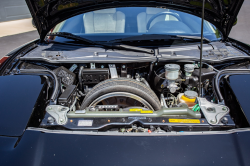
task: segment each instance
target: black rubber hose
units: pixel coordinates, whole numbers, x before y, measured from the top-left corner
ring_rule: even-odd
[[[220,80],[224,75],[233,75],[237,74],[239,75],[246,74],[250,74],[250,69],[225,69],[227,70],[222,70],[217,73],[214,80],[214,89],[219,101],[222,102],[224,101],[222,94],[221,94],[219,86]],[[248,72],[246,73],[242,73],[243,72]],[[240,71],[241,73],[239,73]]]
[[[82,66],[81,66],[78,74],[79,84],[79,90],[82,91],[82,85],[83,87],[82,82],[82,71],[84,67]]]
[[[52,79],[54,83],[54,88],[50,101],[51,99],[52,103],[56,104],[56,102],[59,92],[59,84],[57,76],[51,71],[49,70],[32,69],[31,69],[20,69],[20,70],[19,74],[24,75],[32,74],[33,75],[43,75],[48,74],[46,75],[52,77]]]
[[[153,61],[150,66],[149,75],[148,73],[147,81],[149,82],[152,74],[154,63]]]

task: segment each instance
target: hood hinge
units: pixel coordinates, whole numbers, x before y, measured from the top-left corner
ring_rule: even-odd
[[[223,17],[224,23],[224,24],[222,25],[227,26],[228,23],[231,17],[230,18],[229,14],[226,14],[224,18]]]

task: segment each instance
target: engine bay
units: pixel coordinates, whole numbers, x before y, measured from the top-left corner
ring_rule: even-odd
[[[137,62],[133,61],[129,62],[121,62],[121,60],[102,61],[82,62],[76,63],[76,56],[73,62],[64,63],[54,61],[60,60],[62,54],[58,52],[53,62],[42,59],[27,59],[27,57],[41,50],[41,45],[38,48],[23,54],[14,66],[12,63],[5,71],[5,75],[36,75],[41,77],[44,81],[45,85],[42,91],[43,98],[38,100],[43,107],[35,108],[28,127],[36,127],[57,130],[67,130],[109,132],[120,132],[161,133],[170,132],[209,131],[224,131],[239,128],[249,127],[249,123],[244,112],[235,98],[234,93],[228,82],[228,76],[244,73],[249,67],[249,62],[243,59],[227,61],[219,63],[206,61],[201,64],[198,61],[185,59],[181,60],[160,60],[152,61],[156,56],[148,60],[137,58]],[[188,52],[187,48],[177,51]],[[220,59],[227,56],[221,53]],[[217,48],[222,45],[217,43]]]
[[[203,64],[201,77],[202,81],[201,94],[198,98],[199,82],[199,73],[200,71],[198,63],[161,63],[104,64],[88,63],[86,64],[69,64],[55,68],[56,66],[47,66],[47,68],[54,68],[51,72],[58,81],[54,85],[54,91],[47,93],[57,94],[55,100],[51,100],[46,108],[46,112],[39,126],[43,128],[63,128],[69,130],[113,131],[120,132],[149,132],[190,131],[216,131],[234,129],[236,125],[230,114],[229,108],[225,105],[218,104],[217,98],[213,91],[213,85],[212,81],[218,70],[208,64]],[[20,65],[20,74],[29,72],[31,68],[38,73],[37,65],[25,62]],[[44,72],[46,64],[43,64]]]

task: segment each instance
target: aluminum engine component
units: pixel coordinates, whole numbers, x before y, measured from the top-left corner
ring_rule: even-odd
[[[90,69],[96,69],[95,63],[90,63]]]
[[[195,112],[191,110],[184,104],[183,104],[179,107],[174,107],[170,108],[162,107],[160,110],[156,111],[148,110],[144,108],[133,108],[129,109],[129,111],[125,109],[120,109],[120,111],[90,111],[89,108],[86,108],[85,111],[81,111],[83,113],[80,113],[80,111],[75,112],[74,111],[70,111],[67,115],[68,118],[101,118],[126,117],[142,117],[140,116],[149,117],[172,117],[191,118],[201,118],[201,113],[199,112]]]
[[[69,112],[69,107],[65,107],[60,105],[50,105],[46,107],[46,112],[47,112],[56,120],[57,124],[61,125],[65,125],[66,124],[68,120],[67,115],[68,110]]]
[[[196,67],[192,64],[185,64],[184,66],[185,74],[188,78],[189,77],[191,76],[193,71],[194,71],[194,67]]]
[[[117,70],[116,69],[116,65],[114,64],[109,64],[109,66],[111,78],[118,78]]]
[[[203,113],[209,124],[213,125],[217,125],[222,122],[221,121],[222,118],[229,113],[229,108],[226,106],[218,104],[215,104],[208,101],[204,98],[197,97],[198,102],[202,112],[204,112]]]
[[[165,67],[165,75],[166,81],[165,79],[164,84],[167,84],[167,86],[171,93],[175,93],[178,88],[176,84],[175,83],[176,79],[178,79],[179,74],[180,66],[176,64],[166,64]]]

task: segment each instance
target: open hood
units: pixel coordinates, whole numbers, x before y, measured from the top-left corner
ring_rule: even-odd
[[[154,1],[136,0],[137,1],[131,0],[73,0],[26,0],[28,6],[37,28],[41,40],[43,40],[48,32],[56,25],[62,21],[76,15],[83,13],[101,9],[119,7],[133,7],[138,6],[156,7],[167,8],[181,11],[195,15],[201,17],[202,3],[203,0],[156,0]],[[239,11],[244,1],[245,0],[206,0],[205,9],[205,19],[217,27],[222,33],[225,39],[227,38],[236,20]]]

